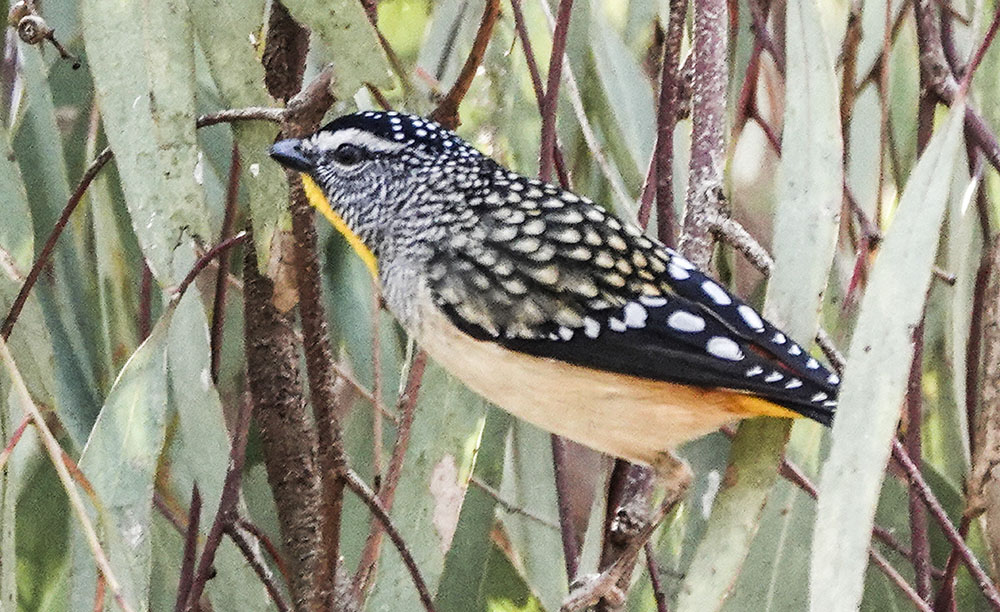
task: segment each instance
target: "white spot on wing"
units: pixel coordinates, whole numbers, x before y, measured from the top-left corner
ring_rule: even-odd
[[[653,308],[661,307],[667,305],[667,299],[663,297],[659,296],[642,296],[638,299],[642,304],[648,307]]]
[[[705,322],[703,318],[697,315],[682,310],[678,310],[671,314],[667,321],[668,326],[678,331],[688,333],[694,333],[702,331],[705,327]]]
[[[584,317],[584,333],[587,337],[592,338],[597,338],[600,332],[600,324],[594,319],[590,317]]]
[[[755,365],[747,370],[745,374],[747,378],[751,378],[759,375],[763,373],[764,371],[762,367],[758,365]]]
[[[806,363],[806,367],[809,369],[818,369],[819,365],[818,361],[814,358],[810,358]]]
[[[636,302],[629,302],[624,306],[625,323],[627,327],[636,328],[640,328],[645,327],[647,316],[647,311],[643,306]]]
[[[761,318],[754,309],[744,304],[738,307],[738,312],[747,324],[749,326],[756,331],[760,332],[764,330],[763,322]]]
[[[742,360],[744,356],[738,344],[730,338],[719,336],[714,336],[707,341],[706,348],[707,352],[718,358],[731,361],[737,361]]]
[[[702,283],[702,289],[716,304],[724,306],[730,304],[732,301],[729,295],[716,283],[710,280],[707,280]]]
[[[832,385],[837,385],[840,383],[840,379],[838,375],[834,373],[831,373],[827,380],[828,383]]]
[[[797,345],[794,344],[788,348],[788,353],[792,355],[796,355],[796,356],[801,354],[801,348]]]
[[[573,336],[574,332],[573,330],[563,326],[560,326],[558,330],[559,337],[568,342]]]
[[[775,344],[782,345],[787,341],[786,336],[780,332],[776,332],[772,340]]]
[[[620,332],[624,332],[627,328],[626,323],[620,320],[613,317],[608,318],[608,324],[609,328],[613,331]]]
[[[764,381],[768,383],[773,383],[779,381],[785,377],[782,374],[776,371],[773,371],[765,377]]]
[[[812,396],[811,401],[814,402],[820,402],[824,401],[828,399],[828,395],[823,392],[819,392]]]
[[[793,378],[785,384],[785,389],[793,389],[798,388],[802,386],[802,382],[797,378]]]
[[[668,265],[668,272],[673,279],[677,280],[685,280],[690,277],[690,273],[685,269],[672,262]]]

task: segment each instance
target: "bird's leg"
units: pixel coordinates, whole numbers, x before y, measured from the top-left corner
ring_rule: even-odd
[[[691,470],[685,462],[669,451],[665,451],[653,467],[659,479],[665,486],[666,490],[664,499],[641,528],[637,531],[616,561],[599,574],[586,578],[572,588],[570,593],[563,603],[560,612],[576,612],[595,605],[602,599],[613,609],[624,604],[624,594],[617,584],[623,572],[633,564],[639,552],[662,521],[685,496],[692,480]]]

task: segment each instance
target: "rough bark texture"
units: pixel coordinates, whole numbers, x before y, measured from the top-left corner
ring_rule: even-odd
[[[988,272],[986,283],[981,327],[982,367],[979,391],[979,410],[974,424],[976,453],[972,470],[969,491],[969,512],[973,514],[985,511],[985,536],[989,546],[992,568],[1000,567],[1000,240],[994,240],[987,260]],[[966,367],[977,368],[979,364],[969,363]],[[969,388],[968,393],[976,393],[975,389]]]
[[[327,565],[319,533],[320,481],[316,458],[317,438],[313,423],[306,409],[297,367],[299,358],[292,321],[278,312],[271,303],[273,290],[271,282],[259,274],[253,249],[247,249],[244,261],[245,340],[247,359],[247,379],[253,402],[254,416],[260,429],[262,446],[269,483],[273,491],[290,573],[289,587],[296,610],[323,610],[326,588],[317,583],[321,566]]]
[[[265,70],[265,84],[269,92],[274,98],[287,102],[300,90],[305,68],[305,60],[309,46],[309,31],[293,19],[281,2],[277,1],[272,4],[268,25],[268,33],[262,60]]]

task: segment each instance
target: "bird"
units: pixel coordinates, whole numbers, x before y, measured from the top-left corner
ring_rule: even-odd
[[[753,308],[675,251],[586,197],[508,169],[433,120],[395,111],[363,111],[338,117],[308,137],[279,140],[269,149],[272,159],[300,174],[308,200],[344,237],[377,282],[387,308],[432,359],[485,399],[534,425],[613,456],[650,466],[663,475],[680,465],[673,449],[737,420],[760,416],[810,419],[830,426],[836,408],[839,377]]]

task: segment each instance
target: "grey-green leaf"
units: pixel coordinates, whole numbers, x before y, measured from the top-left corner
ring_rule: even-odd
[[[935,258],[962,132],[964,106],[956,105],[946,125],[936,132],[910,176],[879,257],[872,268],[869,285],[861,304],[857,325],[851,343],[829,458],[823,467],[811,562],[810,591],[811,611],[856,610],[861,600],[873,519],[910,366],[913,350],[913,332],[921,318]]]
[[[173,270],[173,252],[185,234],[209,238],[207,216],[202,191],[194,178],[198,154],[195,132],[194,80],[194,49],[189,11],[185,0],[139,4],[102,0],[86,0],[82,6],[85,43],[106,134],[114,152],[133,226],[151,271],[162,284],[174,283],[184,271]]]

